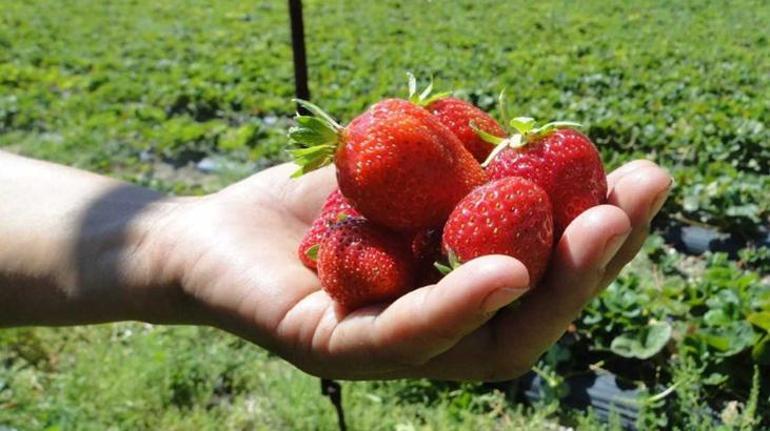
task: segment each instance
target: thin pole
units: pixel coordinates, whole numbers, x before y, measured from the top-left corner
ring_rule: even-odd
[[[308,85],[306,54],[304,39],[304,26],[301,0],[288,0],[290,17],[292,41],[293,58],[295,81],[295,96],[299,99],[310,100],[310,93]],[[328,396],[335,408],[338,418],[338,424],[340,431],[347,431],[341,399],[341,387],[338,382],[328,379],[321,379],[321,390],[323,395]],[[297,111],[301,113],[309,114],[305,108],[298,104]]]
[[[302,10],[302,0],[288,0],[291,26],[293,58],[295,81],[295,96],[300,99],[310,100],[310,93],[308,85],[308,80],[304,31],[303,15]],[[298,112],[305,112],[304,108],[297,106]]]

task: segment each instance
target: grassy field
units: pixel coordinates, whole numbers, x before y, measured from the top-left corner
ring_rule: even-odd
[[[406,95],[405,71],[435,78],[437,90],[450,89],[496,115],[496,94],[507,87],[511,113],[583,122],[611,168],[638,156],[657,161],[672,171],[677,185],[643,253],[613,286],[582,315],[569,342],[558,345],[538,366],[558,390],[566,376],[603,367],[651,396],[669,390],[666,397],[648,398],[638,426],[645,429],[748,429],[770,426],[770,369],[770,249],[755,240],[770,223],[770,34],[770,4],[763,0],[602,2],[399,1],[363,2],[304,1],[312,99],[345,122],[380,97]],[[285,132],[293,112],[293,81],[286,2],[196,1],[0,1],[0,148],[90,169],[170,193],[208,193],[265,166],[285,160]],[[257,348],[210,329],[161,327],[126,323],[85,328],[0,330],[0,430],[149,429],[334,429],[335,416],[316,381]],[[556,389],[542,404],[527,408],[509,402],[505,394],[482,385],[453,385],[422,381],[344,383],[345,405],[353,429],[550,429],[559,421],[584,429],[598,429],[594,416],[560,407]],[[673,246],[670,229],[690,225],[716,228],[739,243],[737,253],[688,256]],[[204,174],[194,167],[202,160],[217,164],[217,174]]]

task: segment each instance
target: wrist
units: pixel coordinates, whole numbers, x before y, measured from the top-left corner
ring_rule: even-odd
[[[147,205],[127,227],[124,236],[125,241],[119,254],[117,274],[126,312],[125,319],[142,321],[150,323],[165,323],[174,324],[201,323],[199,307],[194,299],[183,287],[184,272],[180,269],[180,252],[184,246],[180,241],[182,237],[175,228],[187,205],[197,198],[178,198],[166,197]]]

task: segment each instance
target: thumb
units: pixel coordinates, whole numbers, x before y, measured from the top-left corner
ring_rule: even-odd
[[[392,355],[390,359],[405,364],[416,365],[424,363],[455,345],[458,341],[484,324],[501,308],[511,303],[527,291],[529,283],[529,277],[525,266],[517,260],[509,256],[493,255],[478,258],[465,263],[442,279],[438,284],[422,287],[402,297],[385,309],[375,321],[373,339],[379,349],[388,355]]]

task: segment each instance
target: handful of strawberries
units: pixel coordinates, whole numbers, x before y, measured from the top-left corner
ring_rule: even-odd
[[[582,212],[605,201],[608,187],[599,152],[588,138],[575,129],[577,123],[553,122],[537,128],[534,120],[523,116],[509,121],[515,132],[509,136],[496,120],[468,102],[443,94],[430,96],[431,86],[417,96],[415,78],[410,75],[410,99],[386,99],[377,103],[343,127],[314,104],[298,100],[313,116],[297,115],[297,125],[288,131],[291,142],[301,147],[291,151],[299,167],[296,176],[334,162],[339,188],[330,194],[320,214],[300,243],[298,254],[304,265],[316,270],[324,290],[343,307],[351,309],[395,299],[418,286],[437,282],[443,273],[477,256],[506,253],[522,262],[529,272],[531,285],[536,286],[546,270],[553,247],[569,223]]]

